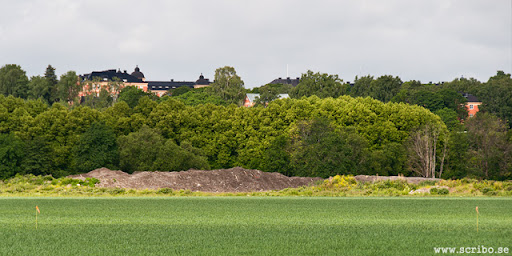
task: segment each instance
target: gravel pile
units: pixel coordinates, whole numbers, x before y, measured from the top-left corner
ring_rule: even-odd
[[[280,190],[285,188],[298,187],[312,184],[321,178],[292,177],[288,177],[279,173],[261,172],[263,171],[246,169],[239,167],[229,169],[209,170],[193,170],[174,172],[136,172],[130,174],[120,171],[115,171],[104,168],[97,169],[87,173],[69,176],[76,179],[84,179],[90,177],[100,180],[100,183],[95,185],[98,187],[112,187],[142,189],[149,189],[170,188],[174,190],[187,189],[192,191],[215,192],[244,192],[261,191]]]

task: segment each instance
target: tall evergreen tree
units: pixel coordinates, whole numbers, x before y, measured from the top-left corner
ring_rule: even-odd
[[[56,74],[55,73],[55,68],[50,65],[47,66],[44,77],[48,83],[48,90],[50,94],[49,100],[50,104],[54,102],[59,100],[58,97],[57,87],[58,79]]]

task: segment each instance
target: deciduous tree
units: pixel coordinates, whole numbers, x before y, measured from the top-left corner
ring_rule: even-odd
[[[23,150],[24,146],[21,140],[16,137],[12,134],[0,134],[0,179],[4,179],[13,176],[15,174],[20,172],[20,168],[24,154]]]
[[[52,89],[49,82],[46,78],[38,76],[34,76],[30,78],[29,86],[29,97],[27,98],[34,99],[40,99],[49,105],[51,105],[52,92],[51,91]]]
[[[135,171],[152,171],[154,163],[156,160],[165,143],[165,139],[163,137],[157,130],[149,128],[148,126],[143,126],[139,131],[131,133],[126,136],[121,136],[118,138],[120,167],[123,171],[131,173]]]
[[[61,76],[57,86],[58,97],[61,102],[73,103],[71,102],[79,103],[78,95],[81,89],[81,83],[79,82],[77,74],[73,71],[69,71]]]
[[[510,74],[507,74],[502,71],[498,71],[497,74],[489,79],[488,82],[479,88],[477,96],[484,103],[480,106],[482,111],[492,113],[503,120],[507,123],[509,127],[512,127],[512,79]]]
[[[315,73],[309,69],[304,75],[303,73],[298,85],[290,91],[290,97],[296,98],[307,97],[315,95],[321,98],[331,97],[336,98],[342,95],[348,94],[349,85],[343,84],[343,81],[336,75],[331,75],[324,73]]]
[[[218,68],[215,72],[215,78],[214,82],[210,86],[215,94],[221,98],[229,103],[232,103],[237,105],[241,105],[244,99],[245,95],[244,83],[233,67],[225,66],[226,67]]]
[[[112,128],[102,123],[94,122],[85,133],[81,135],[78,142],[73,149],[74,156],[73,160],[74,169],[78,172],[87,172],[101,167],[105,167],[113,169],[117,167],[118,159],[118,149],[115,134]]]
[[[410,134],[410,142],[409,146],[411,155],[409,156],[410,164],[410,168],[420,176],[430,178],[434,178],[441,175],[443,169],[445,150],[442,151],[442,158],[440,170],[438,176],[436,170],[436,163],[438,156],[438,151],[439,137],[443,138],[446,136],[445,131],[446,128],[439,124],[429,123],[422,128]],[[442,140],[441,145],[444,147],[446,140]]]
[[[134,108],[138,104],[140,99],[144,97],[148,97],[154,100],[156,96],[150,93],[145,92],[141,89],[138,88],[134,86],[127,86],[123,88],[122,88],[119,94],[118,102],[119,101],[123,101],[127,103],[131,108]]]
[[[265,106],[269,103],[273,101],[279,97],[279,93],[277,89],[270,86],[264,86],[259,89],[260,92],[258,93],[261,94],[257,98],[255,102],[256,105],[261,105]]]
[[[28,85],[29,81],[24,70],[23,71],[19,65],[12,64],[8,64],[0,68],[0,93],[6,96],[11,95],[22,98],[26,99],[29,93]]]
[[[312,119],[314,120],[303,122],[299,122],[292,133],[291,154],[292,167],[294,170],[294,175],[303,176],[321,177],[325,178],[339,174],[351,174],[358,173],[363,168],[367,154],[367,148],[366,141],[360,136],[353,131],[336,132],[327,119]]]
[[[402,83],[401,79],[399,77],[395,77],[388,75],[379,77],[375,80],[371,81],[370,88],[370,92],[369,96],[370,96],[383,102],[389,102],[396,95],[397,95],[400,90]]]
[[[229,104],[228,102],[213,92],[212,88],[206,87],[192,90],[186,93],[174,97],[172,98],[178,99],[186,105],[192,106],[196,106],[202,104],[210,104],[222,106],[225,106]]]
[[[473,172],[479,176],[482,176],[487,179],[503,179],[512,177],[512,145],[508,139],[506,123],[498,118],[488,113],[479,113],[476,117],[470,118],[466,123],[467,130],[470,143],[471,163],[473,167]]]
[[[358,77],[356,76],[354,84],[350,91],[350,95],[354,97],[365,97],[370,96],[371,90],[371,84],[374,80],[373,76],[367,75],[369,76]]]

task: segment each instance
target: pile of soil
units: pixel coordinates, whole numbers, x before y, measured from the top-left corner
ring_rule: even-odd
[[[170,188],[174,190],[179,190],[181,189],[194,191],[213,192],[245,192],[262,191],[279,190],[287,188],[305,186],[313,183],[322,178],[296,177],[288,177],[279,173],[261,172],[263,171],[246,169],[239,167],[229,169],[209,170],[192,170],[177,172],[136,172],[130,174],[120,171],[115,171],[104,168],[97,169],[88,173],[68,176],[75,179],[95,178],[101,181],[95,187],[112,187],[142,189],[149,189]]]
[[[407,183],[418,184],[424,181],[439,181],[442,179],[434,178],[413,177],[392,176],[374,176],[362,175],[358,175],[354,177],[358,182],[376,182],[386,180],[403,180],[407,182]]]

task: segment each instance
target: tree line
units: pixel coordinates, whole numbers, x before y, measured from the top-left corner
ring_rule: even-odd
[[[267,87],[271,93],[290,93],[291,99],[271,101],[254,108],[239,108],[246,90],[241,79],[231,67],[217,69],[214,84],[209,88],[175,91],[169,96],[159,98],[134,87],[123,88],[115,102],[92,98],[95,104],[87,103],[68,105],[73,88],[63,86],[64,75],[55,83],[45,76],[46,84],[56,84],[53,95],[62,95],[63,87],[69,97],[36,97],[31,86],[12,89],[5,81],[17,81],[6,79],[5,65],[0,71],[0,89],[5,96],[0,96],[0,177],[5,178],[19,173],[50,174],[57,176],[89,171],[102,166],[127,171],[173,171],[191,168],[212,169],[240,166],[291,175],[328,177],[337,174],[415,175],[448,178],[476,177],[495,179],[511,179],[511,136],[507,116],[507,102],[502,100],[484,102],[483,112],[472,118],[461,121],[466,118],[459,91],[471,92],[484,99],[507,93],[505,89],[511,86],[510,75],[499,72],[485,84],[472,79],[456,79],[450,83],[425,85],[415,81],[402,83],[398,77],[385,76],[375,79],[370,76],[358,78],[353,85],[344,83],[335,75],[307,72],[297,87],[291,88],[286,85],[267,85],[254,89],[263,95]],[[493,108],[494,104],[505,104],[499,108]],[[23,95],[23,88],[30,89]]]

